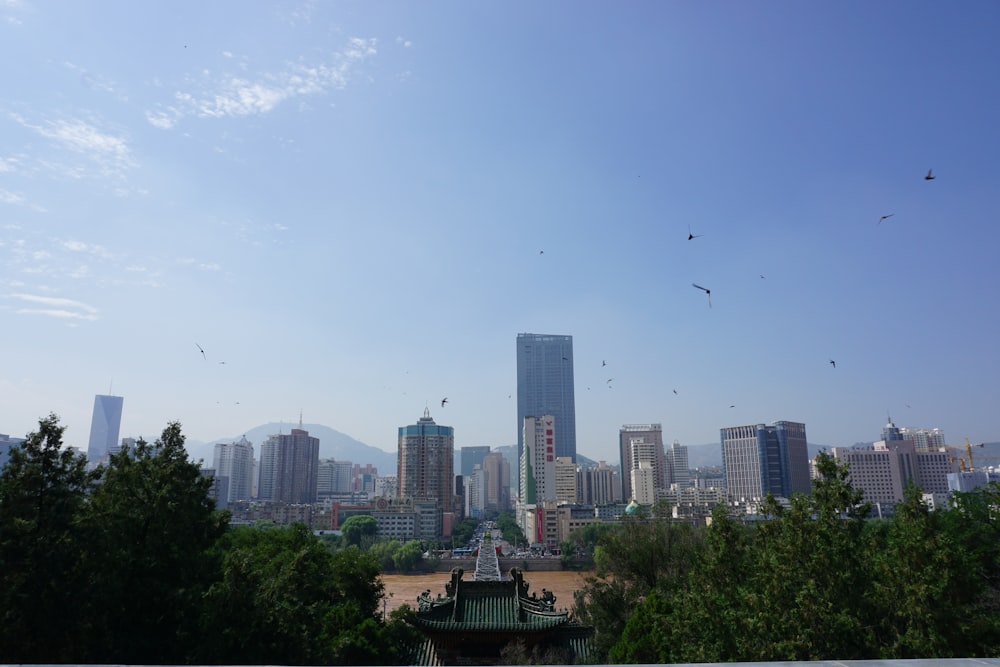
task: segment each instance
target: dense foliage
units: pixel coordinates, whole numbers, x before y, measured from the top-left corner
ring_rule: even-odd
[[[409,664],[416,635],[405,621],[406,609],[387,620],[381,617],[383,595],[378,558],[351,547],[329,550],[303,526],[228,529],[228,513],[217,511],[209,495],[211,482],[187,456],[179,424],[170,423],[153,445],[142,440],[112,456],[107,466],[87,472],[85,457],[62,447],[63,428],[52,414],[10,456],[0,475],[0,663],[253,664]],[[415,549],[411,545],[399,559],[404,564]],[[367,526],[360,525],[357,538],[362,542]]]
[[[892,520],[872,521],[858,491],[847,482],[847,469],[822,455],[812,496],[795,496],[786,507],[769,498],[765,519],[752,526],[734,521],[723,506],[716,509],[710,527],[702,529],[655,519],[626,520],[619,528],[600,536],[596,550],[597,572],[576,596],[577,617],[596,626],[596,659],[616,663],[679,663],[696,662],[993,657],[1000,648],[1000,486],[958,496],[955,508],[930,512],[912,487]]]

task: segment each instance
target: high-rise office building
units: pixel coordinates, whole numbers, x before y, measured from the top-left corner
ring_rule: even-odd
[[[96,395],[94,406],[87,454],[88,466],[92,468],[106,461],[109,452],[118,445],[118,441],[122,414],[123,396]]]
[[[577,478],[576,464],[568,457],[557,457],[555,466],[556,486],[556,499],[559,504],[574,504],[578,502]]]
[[[334,495],[351,493],[355,491],[354,486],[353,470],[356,466],[349,461],[338,461],[333,458],[319,460],[317,482],[317,493],[319,497],[324,498]]]
[[[795,493],[811,493],[805,425],[797,422],[779,421],[767,426],[763,424],[729,427],[721,429],[722,450],[728,497],[735,501],[747,501],[761,499],[769,492],[775,496],[789,498]]]
[[[665,488],[683,488],[691,486],[691,479],[688,458],[688,448],[679,444],[678,440],[674,440],[672,446],[664,452],[667,464],[667,476]]]
[[[500,452],[493,452],[485,455],[482,466],[485,474],[486,486],[486,493],[485,504],[487,510],[498,511],[506,511],[510,509],[510,465]]]
[[[880,506],[891,506],[903,500],[906,487],[912,483],[926,494],[946,494],[950,491],[949,475],[960,472],[960,465],[947,450],[927,447],[939,435],[943,448],[943,435],[937,428],[932,431],[897,428],[890,419],[882,431],[883,439],[868,446],[832,449],[833,456],[840,462],[848,465],[849,480],[854,488],[863,491],[865,501]]]
[[[553,417],[547,414],[539,417],[524,417],[522,432],[523,452],[520,463],[521,475],[520,500],[523,505],[533,505],[556,501],[555,443],[558,431]]]
[[[558,434],[555,441],[555,456],[569,457],[576,461],[576,433],[572,336],[522,333],[517,335],[517,407],[518,453],[519,461],[523,453],[523,426],[525,418],[546,415],[554,419]]]
[[[454,428],[447,426],[437,425],[431,417],[428,409],[416,424],[398,428],[398,494],[400,498],[435,500],[440,510],[447,512],[452,511],[454,476]]]
[[[627,424],[622,426],[619,433],[621,464],[622,498],[626,501],[633,499],[633,494],[631,470],[639,468],[638,461],[633,458],[633,452],[638,444],[643,446],[639,449],[652,455],[648,460],[652,469],[655,488],[663,488],[665,481],[667,467],[663,449],[662,426],[658,423],[650,424]]]
[[[309,435],[307,430],[292,428],[290,434],[279,434],[270,436],[261,446],[260,474],[258,490],[258,497],[263,500],[269,500],[293,504],[311,504],[317,501],[317,481],[319,461],[319,439]]]
[[[581,503],[598,506],[622,502],[622,486],[617,469],[607,465],[605,461],[600,461],[596,467],[578,470],[578,484]]]
[[[215,447],[213,464],[216,477],[228,479],[227,496],[223,499],[228,503],[253,499],[254,452],[253,445],[243,436],[239,442],[225,443],[217,443]]]
[[[484,459],[489,454],[491,450],[490,446],[486,445],[484,446],[466,446],[461,448],[460,453],[460,474],[467,477],[471,475],[476,465],[483,466]]]

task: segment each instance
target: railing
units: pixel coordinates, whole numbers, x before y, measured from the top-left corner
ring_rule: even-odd
[[[496,549],[493,545],[491,540],[485,540],[480,546],[475,569],[473,576],[473,581],[501,581],[499,564]]]

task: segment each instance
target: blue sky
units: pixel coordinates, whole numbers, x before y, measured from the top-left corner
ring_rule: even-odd
[[[516,443],[515,339],[518,332],[574,335],[579,453],[617,461],[617,432],[622,423],[662,422],[666,439],[692,445],[718,441],[720,427],[785,419],[805,422],[810,441],[833,446],[876,439],[889,411],[897,425],[943,429],[951,443],[1000,439],[997,338],[1000,219],[1000,5],[994,3],[880,2],[506,2],[94,3],[0,0],[0,307],[2,334],[0,432],[23,436],[52,410],[62,417],[70,444],[86,445],[94,393],[124,395],[123,435],[153,437],[174,418],[195,441],[234,436],[267,421],[324,423],[379,448],[395,450],[397,427],[417,420],[426,404],[438,422],[456,427],[456,446]],[[693,282],[712,289],[712,308]]]

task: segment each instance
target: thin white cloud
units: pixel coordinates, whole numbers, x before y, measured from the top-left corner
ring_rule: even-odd
[[[41,315],[65,319],[74,319],[94,321],[98,318],[99,310],[91,305],[71,299],[33,294],[16,293],[7,295],[8,298],[22,301],[41,307],[21,308],[14,311],[18,314]]]
[[[67,249],[76,252],[81,252],[90,254],[107,259],[112,257],[112,253],[100,245],[86,243],[74,240],[62,241],[62,246]]]
[[[2,189],[0,189],[0,203],[15,205],[23,205],[25,201],[24,197],[15,193]]]
[[[404,48],[408,48],[412,46],[412,40],[407,40],[401,37],[396,37],[396,43],[403,46]]]
[[[220,271],[222,267],[217,263],[212,262],[208,263],[202,263],[197,266],[201,269],[208,271]]]
[[[90,89],[95,91],[113,94],[119,101],[128,102],[128,97],[118,91],[114,83],[90,72],[84,67],[66,60],[62,65],[72,71],[78,73],[81,83]]]
[[[32,123],[17,114],[10,114],[11,118],[23,126],[34,131],[64,149],[86,156],[99,165],[104,175],[120,175],[136,165],[127,142],[123,137],[108,132],[102,131],[92,124],[80,119],[46,121],[41,124]],[[72,168],[69,174],[80,174],[80,167]],[[53,163],[52,168],[56,169],[60,166]]]
[[[268,113],[287,100],[298,97],[321,94],[347,86],[352,70],[360,63],[378,53],[376,39],[351,38],[342,50],[334,54],[328,62],[313,63],[302,60],[288,64],[282,71],[261,73],[253,77],[227,75],[215,77],[208,70],[202,73],[208,81],[206,92],[176,92],[171,103],[145,112],[147,123],[162,129],[171,129],[183,118],[189,116],[212,118],[241,117]]]
[[[32,309],[22,308],[15,311],[16,314],[36,315],[40,315],[64,319],[76,319],[94,321],[98,319],[97,315],[64,310],[52,309]]]

